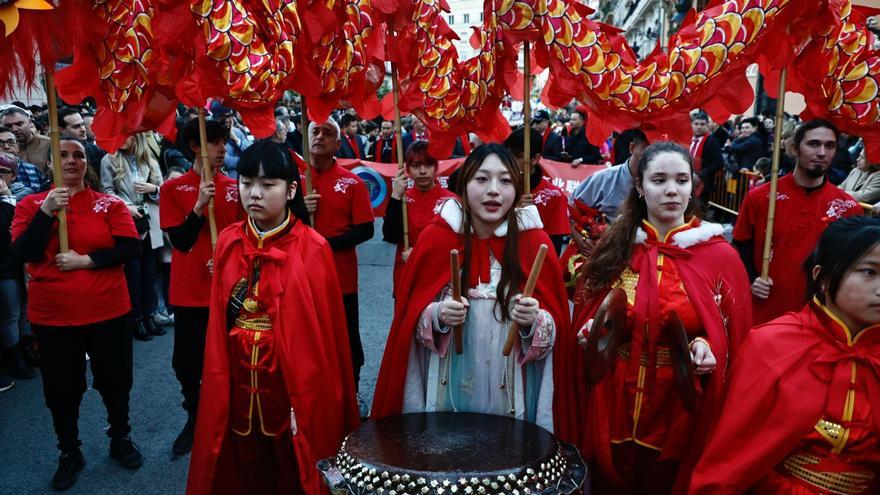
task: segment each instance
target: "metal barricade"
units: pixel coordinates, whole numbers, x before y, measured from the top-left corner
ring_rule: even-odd
[[[725,170],[720,170],[715,174],[713,191],[709,196],[707,206],[734,215],[738,215],[738,210],[742,202],[749,190],[750,183],[760,175],[757,172],[742,170],[732,173]]]

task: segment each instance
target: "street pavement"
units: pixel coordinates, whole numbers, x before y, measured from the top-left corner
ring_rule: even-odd
[[[149,342],[134,342],[134,383],[130,401],[132,437],[144,453],[145,462],[139,470],[129,471],[119,466],[108,456],[109,440],[105,435],[106,413],[97,390],[90,389],[84,394],[79,421],[80,435],[87,464],[74,487],[65,493],[76,494],[176,494],[185,492],[189,455],[174,457],[170,447],[187,417],[180,406],[181,398],[171,365],[173,330],[168,333]],[[58,452],[49,412],[44,404],[40,376],[32,380],[16,382],[14,388],[0,394],[0,494],[31,495],[52,493],[51,478],[57,465]],[[381,242],[381,219],[376,219],[374,239],[358,247],[360,292],[360,329],[366,356],[360,387],[365,400],[370,404],[393,312],[391,286],[394,246]]]

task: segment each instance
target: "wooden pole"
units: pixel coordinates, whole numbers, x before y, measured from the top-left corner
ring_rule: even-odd
[[[392,88],[394,108],[395,130],[398,168],[398,172],[404,169],[404,151],[403,147],[401,119],[399,103],[400,96],[399,81],[395,63],[391,63]],[[409,249],[410,245],[409,238],[408,217],[406,195],[404,191],[404,195],[401,199],[402,212],[403,242],[403,247],[404,251]]]
[[[537,282],[548,248],[546,244],[541,245],[532,266],[529,276],[522,294],[523,297],[531,297]],[[504,356],[508,357],[517,339],[520,329],[519,323],[514,322],[511,327],[508,333],[506,342],[503,351]]]
[[[775,217],[776,202],[778,178],[778,173],[781,155],[781,136],[783,125],[785,93],[787,70],[783,69],[780,75],[775,119],[774,138],[774,142],[771,171],[771,179],[769,197],[768,213],[763,250],[763,260],[761,272],[761,278],[768,281],[769,273],[769,267],[772,249],[772,240]]]
[[[528,195],[531,194],[530,184],[531,164],[531,118],[530,95],[531,88],[530,73],[530,42],[524,41],[524,84],[523,107],[523,116],[524,120],[523,129],[524,135],[523,156],[524,194]]]
[[[54,186],[59,188],[63,187],[61,161],[60,142],[60,131],[58,123],[58,115],[57,98],[54,79],[54,73],[46,69],[45,74],[47,90],[51,146],[51,156]],[[56,214],[59,222],[58,235],[61,254],[69,252],[69,240],[66,213],[66,209],[61,209]]]
[[[461,271],[460,267],[459,254],[458,250],[454,249],[450,251],[450,259],[452,290],[452,299],[456,301],[461,301]],[[463,354],[463,334],[462,336],[463,326],[455,326],[453,329],[455,353],[459,355]]]
[[[306,165],[305,176],[305,191],[304,196],[310,194],[312,191],[312,178],[310,160],[308,126],[309,122],[308,117],[305,97],[300,94],[301,102],[301,115],[300,124],[302,139],[302,156]],[[314,214],[310,214],[310,223],[312,228],[315,228],[315,223]]]
[[[214,176],[213,171],[210,163],[207,145],[206,128],[206,111],[204,107],[200,107],[198,115],[199,123],[199,132],[200,152],[202,168],[202,176],[204,181],[214,181]],[[217,233],[217,228],[214,210],[214,198],[211,198],[208,204],[208,217],[212,247],[212,251],[216,247]]]

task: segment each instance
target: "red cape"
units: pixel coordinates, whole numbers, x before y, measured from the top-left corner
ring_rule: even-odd
[[[718,364],[705,386],[701,406],[694,416],[700,419],[699,424],[673,424],[669,430],[669,443],[687,440],[686,456],[682,458],[680,473],[687,473],[701,451],[711,419],[717,414],[717,408],[722,394],[729,356],[737,351],[738,344],[744,339],[751,323],[751,294],[747,276],[736,251],[722,237],[715,237],[685,249],[673,248],[682,252],[664,254],[674,257],[678,265],[680,277],[693,307],[704,327]],[[577,412],[577,417],[586,418],[583,425],[570,425],[573,431],[567,434],[579,436],[578,444],[584,457],[595,460],[603,471],[613,478],[615,472],[611,458],[609,415],[623,412],[609,410],[610,380],[605,380],[594,387],[589,387],[584,374],[584,354],[578,345],[574,352],[558,359],[575,378],[575,388],[566,390],[557,388],[557,396]],[[655,313],[644,306],[659,301],[656,271],[633,265],[633,272],[649,274],[639,277],[636,314]],[[575,308],[575,321],[571,338],[576,339],[576,333],[586,321],[594,315],[605,294],[601,294],[589,302],[586,308]],[[658,248],[648,248],[645,256],[632,256],[641,264],[656,267]],[[719,282],[723,292],[722,303],[728,321],[725,326],[713,295],[718,292]],[[660,323],[656,321],[642,321],[640,325]]]
[[[791,452],[813,429],[825,411],[826,401],[831,400],[842,404],[849,388],[853,366],[858,365],[858,373],[872,373],[867,390],[874,418],[874,432],[880,431],[880,336],[878,325],[864,330],[853,345],[848,345],[848,331],[826,312],[821,305],[814,300],[798,313],[790,313],[751,330],[735,359],[723,413],[713,427],[704,452],[693,473],[689,494],[732,495],[742,493],[761,479]]]
[[[260,283],[261,301],[267,308],[275,325],[277,352],[291,405],[296,413],[298,432],[293,438],[300,479],[306,494],[327,493],[316,466],[317,461],[334,455],[345,436],[359,424],[348,340],[340,291],[329,245],[318,233],[299,222],[292,226],[289,232],[258,251],[252,237],[245,234],[245,223],[239,222],[226,227],[219,237],[215,254],[216,271],[213,279],[201,395],[187,490],[187,494],[209,494],[217,480],[235,466],[218,466],[217,461],[228,427],[230,384],[229,358],[227,348],[226,307],[233,285],[247,274],[253,258],[262,258],[262,270]]]
[[[426,227],[405,266],[398,289],[394,316],[378,378],[371,414],[372,419],[400,414],[402,405],[409,352],[417,320],[425,308],[451,280],[449,251],[456,249],[463,253],[463,236],[453,231],[443,218],[438,217]],[[554,356],[568,338],[564,338],[570,331],[567,297],[562,282],[561,269],[556,255],[551,248],[547,255],[533,295],[539,302],[541,308],[549,312],[554,318],[557,333]],[[527,278],[541,243],[552,246],[549,236],[541,229],[520,231],[519,238],[520,267]],[[573,420],[554,415],[554,423]],[[558,384],[556,362],[554,358],[554,382]]]

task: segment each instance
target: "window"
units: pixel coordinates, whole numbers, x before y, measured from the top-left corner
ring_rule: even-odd
[[[470,15],[468,14],[463,14],[463,23],[467,23],[466,24],[470,22]]]
[[[454,15],[449,15],[448,17],[448,21],[449,25],[453,25],[455,24],[455,20]]]

